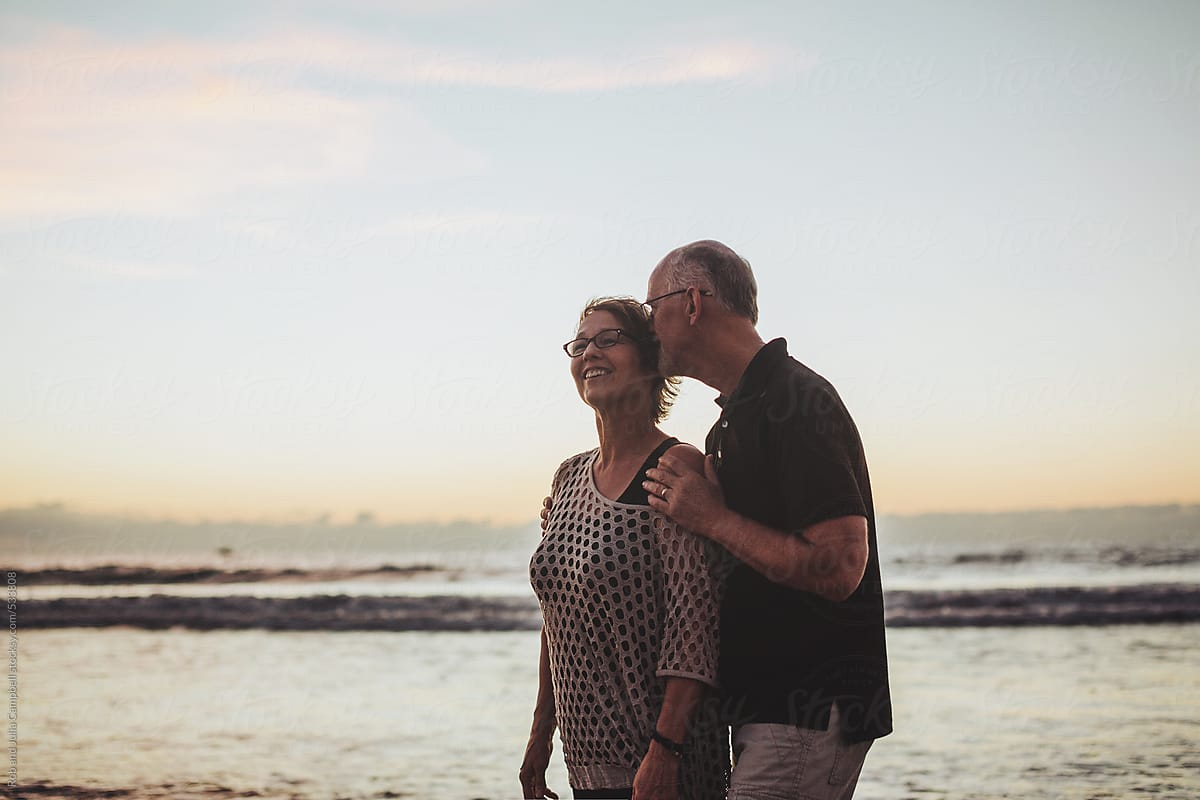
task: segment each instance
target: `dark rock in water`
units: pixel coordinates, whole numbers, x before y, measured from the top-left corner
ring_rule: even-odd
[[[1026,561],[1030,556],[1022,549],[1009,549],[997,553],[985,552],[957,554],[950,563],[957,565],[970,564],[1014,564]]]

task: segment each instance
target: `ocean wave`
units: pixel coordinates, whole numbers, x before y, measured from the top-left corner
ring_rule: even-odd
[[[152,630],[179,627],[202,630],[233,629],[359,631],[497,631],[538,629],[541,621],[538,606],[532,597],[322,595],[288,598],[242,596],[188,597],[159,594],[143,597],[62,598],[21,602],[18,617],[21,628],[133,626]],[[893,591],[886,594],[886,622],[891,627],[1047,626],[1200,622],[1200,585],[1164,585],[927,591]]]
[[[1110,587],[1045,587],[1014,589],[920,591],[895,591],[885,595],[887,624],[897,627],[974,627],[1047,625],[1052,626],[1173,623],[1200,621],[1200,585],[1182,584],[1154,584]]]
[[[234,629],[358,631],[495,631],[535,629],[541,624],[538,605],[530,598],[451,596],[389,596],[319,595],[290,598],[243,596],[191,597],[157,594],[146,597],[64,598],[22,601],[17,616],[22,628],[128,626],[149,629],[180,627],[199,630]]]
[[[199,585],[273,583],[294,584],[357,581],[385,582],[430,577],[459,580],[500,575],[523,579],[528,555],[520,554],[501,563],[465,566],[430,561],[402,564],[386,563],[333,566],[233,565],[199,563],[186,566],[112,563],[80,567],[44,566],[33,569],[17,569],[19,585],[32,586]],[[984,548],[912,547],[882,554],[885,573],[891,576],[947,569],[968,569],[1005,575],[1019,566],[1086,568],[1114,574],[1141,569],[1188,568],[1200,564],[1200,548],[1176,543],[1151,545],[1059,546]]]

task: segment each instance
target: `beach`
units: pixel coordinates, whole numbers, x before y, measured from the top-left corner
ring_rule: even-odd
[[[411,797],[514,798],[535,694],[539,615],[528,584],[527,565],[537,526],[489,538],[466,531],[453,539],[433,530],[424,539],[358,525],[354,530],[373,545],[346,549],[344,530],[289,550],[279,545],[223,557],[181,536],[169,549],[148,530],[138,552],[119,552],[99,535],[91,535],[92,552],[65,556],[54,540],[13,539],[16,582],[16,784],[6,796],[29,798],[259,798],[317,800]],[[1194,800],[1200,787],[1200,551],[1194,531],[1197,508],[1136,512],[1141,525],[1103,529],[1081,515],[925,520],[911,530],[892,520],[881,540],[895,732],[872,746],[856,797],[871,800],[1164,797]],[[548,784],[569,797],[560,748],[555,748]],[[251,528],[246,542],[267,540]],[[206,529],[195,540],[212,546]],[[446,545],[429,547],[436,533]]]
[[[408,797],[513,798],[536,686],[537,633],[169,631],[105,629],[32,630],[21,635],[20,738],[21,797],[217,798],[254,796],[276,800]],[[1184,800],[1200,794],[1200,672],[1200,624],[1150,626],[898,629],[889,636],[897,732],[874,744],[860,784],[858,798],[1120,798],[1143,795]],[[557,747],[548,785],[565,791],[565,773]]]

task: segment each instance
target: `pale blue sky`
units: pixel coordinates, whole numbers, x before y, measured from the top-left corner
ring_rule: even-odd
[[[1195,3],[609,4],[599,13],[557,3],[314,3],[8,3],[0,13],[0,357],[0,506],[59,500],[77,508],[192,517],[351,517],[366,509],[385,519],[532,519],[559,460],[595,444],[590,412],[576,398],[559,345],[572,334],[578,308],[594,294],[644,294],[648,272],[668,249],[698,238],[720,238],[751,260],[760,281],[763,336],[787,336],[794,355],[836,382],[864,434],[880,509],[894,514],[1200,500],[1200,329],[1193,310],[1200,287],[1200,14]],[[698,442],[716,413],[711,389],[690,383],[666,429]]]

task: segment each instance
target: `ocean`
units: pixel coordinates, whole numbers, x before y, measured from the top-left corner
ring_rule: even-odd
[[[27,517],[18,524],[0,514],[0,541],[16,604],[9,635],[10,677],[9,763],[17,777],[4,796],[38,798],[513,798],[536,688],[538,618],[524,571],[537,526],[482,530],[434,528],[426,532],[335,529],[288,548],[285,535],[244,526],[240,532],[154,539],[153,524],[80,534],[70,519],[30,537]],[[891,519],[880,527],[896,732],[873,745],[860,784],[858,798],[1200,798],[1200,540],[1195,506],[1136,510]],[[548,785],[570,796],[557,747]]]

